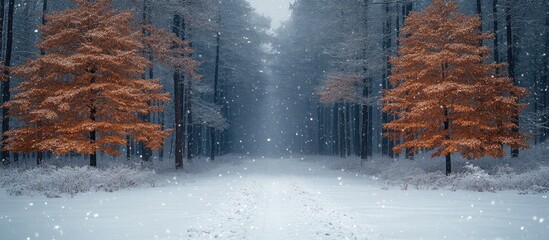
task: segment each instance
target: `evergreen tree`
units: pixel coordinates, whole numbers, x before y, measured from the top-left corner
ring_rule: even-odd
[[[393,148],[396,153],[410,147],[414,152],[420,149],[435,150],[433,157],[446,155],[446,173],[451,174],[451,154],[458,153],[470,160],[485,156],[504,157],[504,144],[516,149],[527,148],[526,136],[515,131],[517,114],[525,107],[517,101],[526,96],[526,90],[514,85],[513,80],[502,74],[496,74],[498,69],[505,68],[504,64],[488,63],[490,49],[477,43],[492,36],[480,31],[480,18],[467,16],[458,12],[458,5],[452,0],[435,0],[425,11],[410,14],[401,33],[402,37],[398,57],[391,59],[394,66],[390,80],[395,89],[387,90],[382,100],[385,104],[383,111],[399,117],[383,127],[393,131],[392,138],[397,140],[403,138],[405,142]]]
[[[152,149],[161,147],[163,140],[168,134],[161,126],[143,121],[137,116],[163,110],[147,104],[152,101],[169,101],[168,95],[160,93],[163,87],[155,80],[143,80],[144,69],[151,63],[141,55],[143,44],[139,41],[142,34],[139,30],[133,28],[133,11],[122,12],[113,10],[111,0],[99,0],[91,2],[86,0],[73,0],[77,7],[47,16],[48,25],[42,26],[42,41],[37,47],[46,53],[16,69],[15,73],[28,79],[16,88],[17,94],[14,99],[6,104],[26,125],[6,133],[7,138],[7,150],[26,153],[50,151],[57,155],[73,152],[90,155],[90,166],[96,166],[97,150],[112,155],[119,155],[118,147],[126,144],[128,135],[138,142],[142,142]]]

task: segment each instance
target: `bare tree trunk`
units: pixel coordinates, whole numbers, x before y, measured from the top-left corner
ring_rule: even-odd
[[[95,150],[93,153],[89,155],[90,162],[90,166],[95,167],[97,166],[97,153]],[[96,111],[95,107],[92,107],[90,114],[90,120],[93,122],[97,121],[96,120]],[[96,130],[92,130],[91,132],[90,130],[89,136],[90,142],[94,143],[96,140]]]
[[[476,10],[479,17],[480,17],[481,23],[479,27],[480,32],[484,31],[483,30],[483,26],[482,22],[483,18],[482,9],[482,0],[476,0]],[[481,44],[482,46],[482,41]]]
[[[142,24],[145,25],[151,24],[150,16],[151,12],[150,0],[145,0],[143,1]],[[139,143],[141,154],[142,161],[147,162],[151,162],[152,151],[143,143]],[[147,80],[148,79],[154,79],[154,70],[152,64],[147,70],[148,76],[144,75],[143,79]],[[149,61],[153,62],[153,57],[149,50],[150,49],[145,49],[144,55]],[[143,121],[147,122],[151,122],[151,113],[148,113],[142,116]],[[151,34],[145,29],[143,29],[143,35],[147,36]],[[150,102],[147,104],[150,106],[154,103]]]
[[[360,128],[361,124],[360,120],[361,112],[361,105],[359,104],[353,104],[353,154],[356,156],[361,156],[361,132]]]
[[[4,72],[5,78],[2,82],[2,103],[6,103],[11,100],[10,85],[11,80],[10,71],[12,57],[13,43],[13,19],[15,4],[15,0],[9,0],[8,5],[7,24],[6,47],[6,51],[4,61]],[[3,106],[2,113],[2,140],[3,142],[8,138],[5,134],[10,128],[10,123],[9,108]],[[0,154],[0,158],[2,161],[9,160],[9,152],[4,149],[4,143],[2,143],[2,149]]]
[[[162,131],[166,130],[165,129],[165,116],[164,111],[161,111],[159,114],[159,118]],[[159,151],[159,161],[163,161],[164,160],[164,156],[165,146],[166,140],[163,140],[163,143]],[[164,104],[165,103],[161,103],[163,107]]]
[[[183,109],[183,96],[182,92],[183,86],[183,80],[181,74],[180,69],[175,69],[173,78],[174,84],[174,101],[175,123],[175,165],[176,169],[183,168],[184,146],[184,132]],[[181,26],[181,16],[176,14],[173,19],[173,31],[178,37],[182,37]]]
[[[493,51],[494,57],[494,62],[496,63],[500,63],[499,50],[500,52],[499,45],[499,34],[498,9],[498,0],[493,0],[493,4],[492,8],[493,14],[493,18],[494,38],[494,47]]]
[[[409,1],[404,4],[403,8],[402,17],[403,15],[402,21],[402,25],[404,26],[407,18],[413,9],[413,2],[411,1]],[[405,151],[405,155],[406,159],[413,160],[414,158],[414,154],[410,148],[406,148]],[[399,37],[408,37],[406,36],[400,36],[399,34]]]
[[[346,148],[345,145],[346,141],[345,128],[345,105],[341,103],[339,104],[338,105],[338,113],[337,111],[338,117],[338,126],[339,136],[338,134],[339,140],[339,154],[342,158],[346,157],[346,153],[345,152]]]
[[[322,106],[318,105],[317,108],[318,129],[319,142],[318,143],[318,153],[322,155],[325,154],[326,130],[325,132],[325,128],[326,124],[324,117],[324,110],[325,110]]]
[[[195,141],[193,121],[192,102],[192,83],[190,79],[189,80],[187,85],[186,96],[186,100],[187,128],[187,156],[189,162],[193,159],[195,152]]]
[[[4,37],[3,39],[4,33],[4,28],[5,8],[5,2],[4,0],[0,0],[0,57],[3,57],[4,53],[4,48],[3,50],[4,42]],[[0,160],[4,166],[8,166],[10,163],[9,159],[5,156],[4,152],[0,152]],[[0,144],[3,150],[5,144],[1,143],[0,142]],[[2,137],[2,140],[4,140],[4,137]],[[3,75],[3,71],[1,71]],[[3,114],[2,117],[4,116]]]
[[[131,138],[128,134],[128,136],[126,136],[126,142],[127,140],[126,147],[126,160],[129,161],[131,160],[131,150],[132,152],[131,145]]]
[[[450,175],[452,171],[451,158],[451,154],[447,154],[446,157],[446,175],[448,176]]]
[[[330,130],[330,147],[331,145],[330,154],[333,155],[338,155],[339,153],[339,147],[338,128],[337,124],[338,118],[338,113],[337,106],[334,105],[334,107],[330,108],[330,113],[328,117],[329,118]]]
[[[392,45],[391,40],[392,42],[392,29],[391,31],[392,26],[391,5],[390,7],[391,2],[385,0],[385,15],[383,33],[383,53],[385,56],[385,69],[383,75],[382,89],[390,89],[390,85],[388,81],[390,74],[391,68],[390,59],[390,55]],[[389,131],[383,128],[382,133],[383,133],[382,140],[382,155],[388,155],[389,157],[393,157],[392,145],[392,141],[385,135],[389,133]],[[390,119],[388,113],[384,112],[382,114],[382,124],[389,123]]]
[[[46,25],[47,21],[46,18],[48,6],[47,4],[48,2],[47,0],[43,0],[42,5],[42,16],[41,21],[42,25]],[[37,165],[41,165],[44,158],[44,156],[43,152],[38,151],[36,155],[36,161]],[[40,55],[45,55],[45,53],[44,49],[40,49]]]
[[[214,82],[213,97],[213,101],[214,105],[217,105],[219,101],[218,97],[219,97],[218,89],[219,87],[219,82],[220,48],[221,41],[220,36],[220,31],[218,31],[216,35],[216,52],[215,63]],[[217,143],[216,136],[217,132],[215,128],[211,128],[211,132],[210,141],[211,139],[210,158],[211,160],[215,160],[215,157],[217,153],[216,151],[218,147],[219,144]],[[218,25],[222,24],[221,23],[221,18],[219,14],[218,21]]]
[[[549,114],[549,55],[549,1],[546,1],[545,8],[546,6],[545,17],[545,51],[543,57],[543,92],[544,90],[543,99],[543,104],[545,111],[543,122],[544,129],[543,132],[543,141],[546,141],[549,136],[549,116],[546,115]]]
[[[46,17],[47,13],[48,5],[48,0],[43,0],[42,5],[42,14],[41,21],[42,25],[46,25],[47,21]],[[45,55],[45,51],[42,49],[40,49],[40,55]]]
[[[91,96],[89,108],[90,108],[90,114],[89,118],[92,123],[96,122],[97,118],[96,113],[97,115],[96,98],[95,99],[96,92],[93,90],[91,90]],[[90,165],[90,166],[95,167],[97,166],[97,151],[95,150],[89,155]],[[94,129],[89,132],[89,137],[90,143],[94,144],[96,141],[97,133],[98,132]],[[95,77],[92,76],[90,81],[90,85],[93,85],[95,82]],[[95,69],[91,69],[90,73],[93,75],[96,71]]]
[[[349,103],[345,103],[345,113],[344,111],[345,116],[345,120],[344,124],[345,128],[345,152],[346,156],[350,156],[351,152],[351,124],[350,105]]]
[[[450,137],[449,133],[450,127],[450,123],[448,117],[448,111],[449,110],[445,109],[445,113],[444,130],[445,130],[447,135],[446,137],[449,141]],[[447,176],[451,174],[452,173],[451,158],[451,154],[447,154],[446,157],[446,174]]]
[[[369,136],[369,123],[371,112],[371,108],[365,103],[363,102],[361,112],[362,117],[361,130],[361,165],[368,159],[368,150],[372,140]],[[367,49],[365,45],[362,50],[363,50],[363,81],[362,79],[363,87],[362,96],[366,102],[370,98],[370,82],[367,60]],[[363,26],[365,34],[364,33],[364,38],[367,38],[367,33],[369,32],[368,11],[369,9],[368,0],[364,0],[363,6],[364,8],[364,13]],[[366,39],[363,41],[366,42]]]
[[[507,49],[507,55],[508,69],[509,77],[514,80],[515,85],[518,85],[515,72],[515,68],[516,64],[514,56],[515,52],[515,46],[513,36],[511,6],[511,0],[506,0],[505,13],[506,26],[506,30],[507,36],[506,35]],[[517,112],[514,123],[518,126],[514,129],[515,133],[520,131],[519,122],[519,116]],[[511,149],[511,155],[514,159],[519,156],[519,149]]]

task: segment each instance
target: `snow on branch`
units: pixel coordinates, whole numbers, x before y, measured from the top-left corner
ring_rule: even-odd
[[[321,102],[331,104],[331,103],[348,102],[356,102],[360,99],[358,90],[359,82],[359,77],[355,75],[348,75],[338,74],[336,75],[329,75],[326,81],[320,88],[317,94],[319,97]]]
[[[194,124],[200,124],[205,126],[214,128],[218,130],[224,130],[229,126],[226,120],[221,113],[220,106],[205,101],[201,98],[197,97],[193,99],[193,104]]]

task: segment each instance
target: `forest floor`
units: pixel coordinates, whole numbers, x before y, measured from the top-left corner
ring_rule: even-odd
[[[545,193],[521,195],[518,191],[482,192],[466,191],[402,189],[384,184],[369,176],[333,169],[320,162],[309,159],[235,159],[211,169],[196,173],[185,174],[172,172],[162,173],[163,183],[157,187],[128,189],[110,193],[101,191],[80,194],[73,197],[49,198],[42,196],[11,196],[5,191],[0,191],[0,239],[12,240],[20,239],[255,239],[468,239],[546,239],[549,235],[549,199]]]

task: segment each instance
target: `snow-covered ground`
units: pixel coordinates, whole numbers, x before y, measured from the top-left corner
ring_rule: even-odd
[[[0,239],[167,239],[545,239],[549,239],[549,199],[546,193],[521,195],[518,191],[481,192],[467,191],[401,189],[396,186],[388,186],[368,176],[339,170],[332,170],[325,164],[305,159],[235,159],[225,164],[220,164],[214,169],[195,174],[165,173],[161,175],[164,179],[154,188],[143,187],[110,193],[101,191],[80,194],[73,197],[49,198],[42,196],[11,196],[4,190],[0,191]]]

